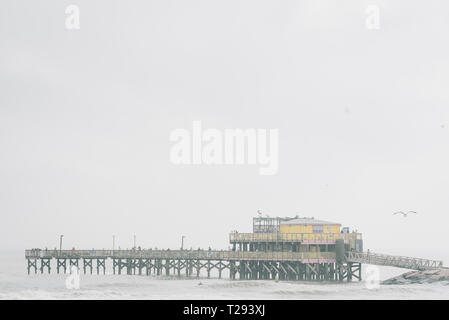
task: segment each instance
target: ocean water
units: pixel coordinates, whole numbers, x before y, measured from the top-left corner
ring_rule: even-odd
[[[107,266],[106,275],[87,275],[81,274],[80,283],[80,289],[67,289],[65,283],[68,275],[55,273],[55,264],[52,265],[52,274],[27,274],[26,261],[22,252],[10,252],[0,254],[0,299],[401,299],[449,299],[449,282],[442,282],[430,284],[383,285],[375,289],[369,289],[365,280],[348,283],[319,283],[286,281],[244,280],[235,280],[211,278],[187,278],[128,275],[113,275],[111,265]],[[408,271],[409,270],[386,267],[379,267],[380,280],[384,280]],[[366,268],[361,274],[365,277]]]

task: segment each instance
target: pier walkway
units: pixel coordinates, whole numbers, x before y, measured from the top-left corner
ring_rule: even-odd
[[[346,252],[346,261],[367,264],[389,266],[408,269],[419,270],[423,270],[434,269],[443,267],[443,261],[425,259],[409,257],[381,254],[369,252]]]
[[[25,251],[28,273],[38,273],[51,272],[55,263],[57,273],[70,271],[73,266],[83,269],[84,273],[93,273],[94,268],[98,274],[106,272],[106,261],[112,260],[113,274],[150,274],[170,276],[184,274],[188,277],[193,276],[199,277],[201,270],[206,271],[209,279],[212,270],[217,271],[220,279],[225,269],[231,279],[266,279],[296,280],[338,281],[357,279],[361,281],[361,267],[362,263],[420,270],[433,269],[442,267],[442,261],[388,255],[364,252],[342,252],[337,256],[336,252],[251,251],[215,250],[52,250],[33,249]]]
[[[307,263],[335,262],[335,252],[287,252],[241,251],[219,250],[61,250],[49,250],[36,249],[25,251],[25,259],[41,258],[48,259],[79,259],[83,258],[92,259],[105,259],[109,258],[116,259],[186,259],[213,260],[223,260],[227,261],[234,260],[261,260],[284,261],[295,261]]]
[[[186,277],[194,276],[199,277],[202,270],[207,272],[207,277],[211,278],[211,271],[216,270],[220,279],[225,270],[229,275],[230,279],[262,279],[334,281],[352,280],[352,278],[361,279],[360,264],[337,264],[335,252],[248,251],[216,250],[52,250],[33,249],[25,251],[28,273],[46,272],[50,273],[53,268],[54,262],[56,262],[56,271],[65,273],[75,267],[81,269],[86,273],[92,273],[96,266],[97,274],[105,273],[108,260],[112,260],[113,274],[165,275],[165,276],[185,274]]]

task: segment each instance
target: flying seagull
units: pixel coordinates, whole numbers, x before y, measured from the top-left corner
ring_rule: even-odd
[[[409,214],[414,213],[412,214],[416,214],[418,213],[414,211],[402,212],[404,211],[399,211],[394,213],[393,214],[393,215],[400,214],[404,215],[403,216],[403,217],[407,217],[408,215]]]

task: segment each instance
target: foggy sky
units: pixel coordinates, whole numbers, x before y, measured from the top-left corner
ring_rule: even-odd
[[[64,248],[112,248],[112,234],[117,235],[116,246],[131,248],[134,233],[141,247],[178,248],[184,234],[186,247],[228,248],[229,231],[250,232],[257,210],[275,216],[308,216],[342,223],[363,233],[365,247],[375,252],[439,258],[448,263],[449,199],[449,3],[445,1],[358,1],[354,0],[298,1],[237,0],[109,1],[103,0],[43,1],[2,0],[0,9],[0,250],[58,246],[59,235],[64,233]],[[170,132],[178,127],[190,130],[194,120],[202,121],[203,126],[217,129],[248,128],[279,129],[279,173],[273,176],[259,176],[257,166],[174,166],[169,160]],[[65,7],[71,3],[80,6],[81,30],[65,29]],[[368,4],[380,6],[380,30],[365,29],[365,9]],[[391,215],[397,210],[420,212],[407,218]]]

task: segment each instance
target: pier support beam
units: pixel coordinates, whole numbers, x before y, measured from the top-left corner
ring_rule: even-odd
[[[211,265],[211,261],[209,260],[207,260],[207,278],[210,278]]]
[[[146,261],[144,259],[140,258],[138,260],[137,267],[139,276],[140,275],[142,275],[142,271],[146,264]]]
[[[61,266],[62,267],[65,274],[67,271],[66,259],[64,258],[58,258],[56,259],[57,265],[57,272],[59,275],[60,271]]]
[[[70,270],[72,266],[77,266],[75,267],[79,268],[79,258],[70,258],[69,260]]]
[[[231,280],[235,280],[235,276],[236,270],[235,261],[230,261],[229,267],[230,269],[230,278]]]
[[[30,273],[31,268],[34,268],[35,273],[37,273],[37,259],[27,259],[27,270],[29,275]]]
[[[117,271],[120,275],[120,259],[114,258],[112,258],[113,262],[113,273],[115,276],[116,272],[116,266],[118,270]]]
[[[126,259],[126,266],[127,274],[129,275],[133,275],[131,274],[135,273],[134,265],[134,261],[135,260],[127,258],[129,259]]]
[[[97,258],[96,261],[96,266],[97,274],[100,274],[100,270],[102,267],[103,271],[103,274],[105,274],[106,266],[106,259],[104,258]],[[91,267],[91,274],[92,272],[92,265]]]
[[[50,275],[51,269],[51,264],[50,266],[51,260],[51,258],[41,258],[40,260],[41,266],[40,264],[40,269],[41,273],[45,273],[44,272],[45,267],[47,267],[48,272]]]
[[[83,258],[83,271],[85,275],[86,273],[86,268],[90,267],[90,274],[92,274],[92,268],[93,270],[92,263],[92,258]],[[98,275],[98,272],[97,273]]]
[[[201,265],[199,260],[197,260],[195,261],[196,273],[196,277],[199,278],[200,274]]]
[[[170,274],[170,261],[171,260],[167,259],[165,261],[165,268],[166,276],[169,276]]]

